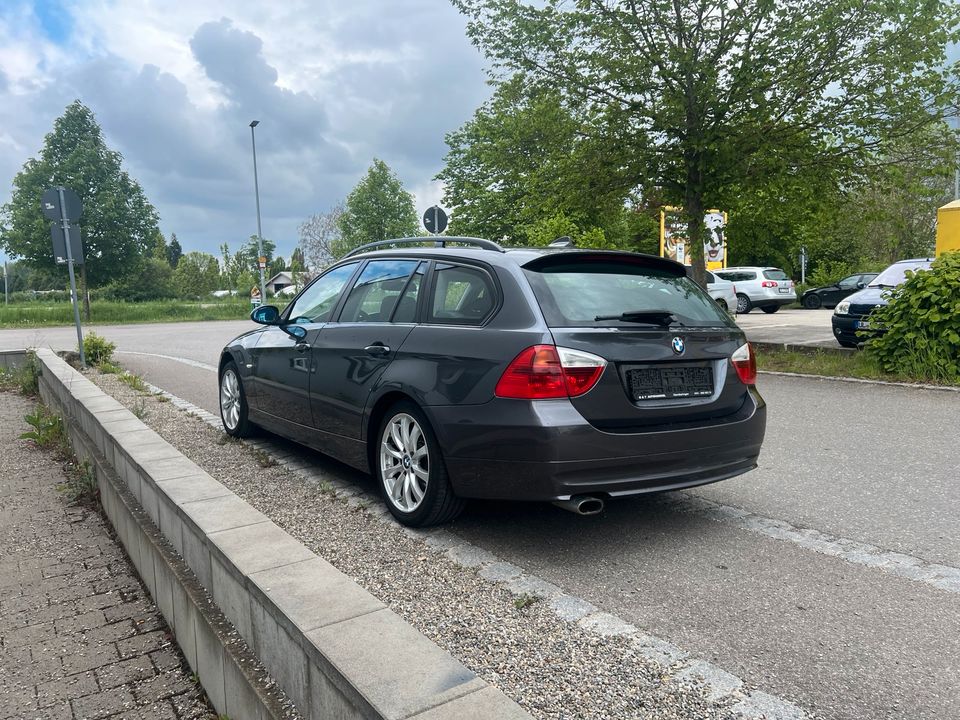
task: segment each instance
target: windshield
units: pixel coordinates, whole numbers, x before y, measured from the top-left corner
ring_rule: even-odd
[[[632,322],[618,316],[655,311],[664,311],[671,314],[683,325],[697,327],[733,326],[733,322],[709,295],[687,277],[678,277],[658,269],[617,262],[584,264],[578,263],[551,266],[540,270],[524,269],[550,327],[593,327],[615,325],[638,326],[663,324],[644,317],[636,317],[641,322]],[[609,315],[619,319],[596,320]]]
[[[928,270],[931,265],[930,261],[923,260],[914,262],[903,262],[892,265],[885,270],[872,281],[870,283],[869,287],[895,287],[906,281],[906,271]]]

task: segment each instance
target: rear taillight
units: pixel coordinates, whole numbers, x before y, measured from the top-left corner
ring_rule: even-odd
[[[524,350],[509,364],[497,384],[495,391],[496,396],[504,398],[527,399],[548,399],[580,396],[587,392],[596,384],[606,365],[606,361],[601,357],[581,351],[550,345],[536,345]]]
[[[732,362],[740,380],[746,385],[751,386],[755,385],[757,376],[756,359],[753,350],[748,342],[737,349],[730,358]]]
[[[764,288],[769,288],[776,287],[778,286],[777,282],[773,281],[763,281],[760,285]]]

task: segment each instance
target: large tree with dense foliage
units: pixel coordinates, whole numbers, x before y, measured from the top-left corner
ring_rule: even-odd
[[[446,157],[446,166],[436,177],[445,183],[444,203],[454,208],[450,234],[472,235],[515,244],[540,244],[559,235],[570,235],[583,244],[628,247],[646,247],[656,240],[656,222],[641,212],[635,192],[635,175],[624,162],[630,156],[623,150],[630,139],[621,136],[600,117],[578,117],[565,106],[558,91],[533,85],[525,75],[518,74],[499,86],[491,99],[476,111],[472,119],[445,138],[450,149]]]
[[[956,68],[945,68],[945,45],[958,40],[958,6],[944,0],[771,0],[731,3],[724,0],[550,0],[532,3],[516,0],[451,0],[469,18],[468,35],[494,62],[501,76],[523,71],[534,82],[554,88],[577,116],[604,116],[613,128],[629,127],[634,140],[625,148],[625,163],[636,172],[636,184],[661,187],[665,201],[684,207],[695,277],[704,279],[701,234],[704,209],[725,206],[746,176],[757,186],[768,169],[766,157],[772,148],[797,152],[788,164],[828,167],[868,160],[884,143],[939,122],[959,93]]]
[[[367,173],[348,196],[342,213],[337,219],[341,237],[333,249],[337,256],[365,243],[395,238],[414,236],[418,234],[418,220],[413,198],[392,170],[381,160],[375,158]]]
[[[11,201],[2,208],[2,229],[0,244],[8,253],[35,267],[51,266],[53,262],[49,222],[41,213],[40,198],[45,189],[59,184],[72,189],[81,197],[84,206],[81,223],[85,264],[81,266],[82,285],[102,285],[136,271],[143,256],[149,255],[158,232],[158,213],[147,199],[140,185],[122,167],[122,155],[107,147],[100,127],[90,109],[77,100],[70,104],[46,136],[39,157],[28,160],[14,179]]]

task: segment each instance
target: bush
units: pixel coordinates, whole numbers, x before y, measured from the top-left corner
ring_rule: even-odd
[[[841,279],[857,272],[848,264],[844,262],[825,261],[818,264],[815,270],[807,276],[807,282],[810,287],[830,286],[836,283]]]
[[[867,351],[876,358],[884,371],[908,374],[919,379],[937,382],[960,383],[960,251],[943,255],[935,261],[930,271],[911,273],[907,281],[893,291],[888,306],[878,308],[871,315],[871,324],[881,333],[867,341]]]
[[[93,332],[89,332],[84,338],[83,345],[84,354],[87,362],[94,365],[99,365],[111,362],[113,353],[116,348],[116,344],[109,341]]]

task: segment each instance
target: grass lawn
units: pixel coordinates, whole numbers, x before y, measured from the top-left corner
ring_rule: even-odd
[[[798,373],[836,377],[845,377],[910,383],[943,384],[910,376],[883,372],[871,356],[862,351],[844,352],[827,349],[814,349],[798,351],[762,348],[755,348],[758,370]]]
[[[248,317],[252,308],[247,297],[198,301],[169,300],[134,303],[107,301],[91,301],[91,323],[110,324],[207,320],[243,319]],[[69,302],[44,303],[39,301],[13,304],[0,304],[0,327],[28,327],[72,325],[74,321],[72,306]]]

